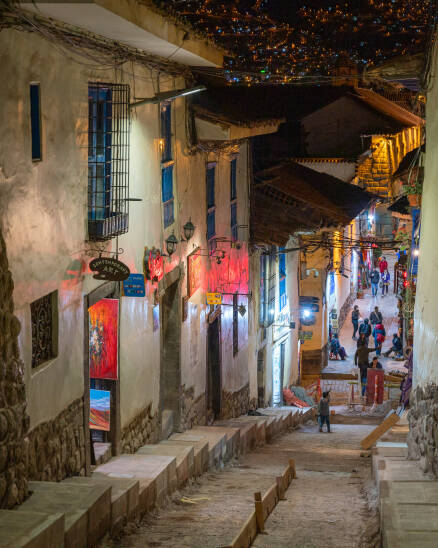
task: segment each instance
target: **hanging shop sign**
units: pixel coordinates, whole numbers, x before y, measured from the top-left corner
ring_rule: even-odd
[[[164,274],[164,262],[160,250],[153,248],[150,250],[147,248],[145,248],[144,259],[144,274],[146,279],[154,283],[159,282],[163,278]]]
[[[201,287],[202,281],[202,255],[201,257],[199,248],[198,247],[192,254],[187,257],[187,276],[188,284],[187,293],[189,298]]]
[[[311,331],[299,331],[299,334],[298,338],[303,341],[304,340],[311,340],[313,336],[313,332]]]
[[[145,297],[145,283],[144,274],[131,274],[127,279],[123,281],[123,293],[125,297]]]
[[[89,264],[90,270],[97,272],[93,276],[93,278],[98,280],[115,281],[122,281],[128,278],[130,274],[130,271],[127,265],[114,258],[106,257],[99,257],[92,260]]]
[[[207,305],[221,305],[222,303],[222,297],[221,293],[207,293],[206,295],[206,299]]]

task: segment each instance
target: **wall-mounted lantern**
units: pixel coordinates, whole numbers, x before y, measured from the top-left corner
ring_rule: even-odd
[[[167,253],[169,257],[175,252],[178,241],[175,236],[173,231],[172,234],[165,240]]]
[[[183,238],[180,240],[188,242],[192,237],[196,228],[191,221],[191,217],[189,220],[183,227],[184,234],[185,240]]]

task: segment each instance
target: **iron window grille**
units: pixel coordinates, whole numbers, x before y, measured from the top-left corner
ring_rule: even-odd
[[[127,232],[129,215],[129,141],[130,123],[129,108],[130,90],[129,85],[122,84],[90,83],[88,88],[89,104],[88,139],[88,232],[89,240],[107,240]]]
[[[31,320],[32,342],[32,350],[31,367],[35,368],[47,361],[56,357],[58,353],[58,292],[55,291],[31,303]]]
[[[40,86],[37,82],[33,84],[30,84],[30,110],[31,132],[31,155],[33,161],[38,161],[42,159],[42,150],[41,127],[41,112]]]

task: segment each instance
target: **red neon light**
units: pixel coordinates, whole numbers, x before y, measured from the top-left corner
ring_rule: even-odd
[[[148,268],[147,274],[147,278],[153,282],[158,282],[163,278],[164,274],[164,265],[163,258],[159,251],[155,252],[149,251],[149,257],[147,263]]]

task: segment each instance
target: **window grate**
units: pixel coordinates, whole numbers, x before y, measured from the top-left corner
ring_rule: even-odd
[[[89,104],[88,145],[88,235],[90,240],[107,240],[128,231],[129,201],[129,133],[130,129],[129,100],[130,92],[129,85],[121,84],[91,83],[88,88]]]
[[[238,296],[237,294],[233,294],[233,356],[236,356],[238,352]]]
[[[58,349],[57,340],[58,309],[57,305],[58,295],[57,290],[31,303],[31,320],[32,342],[32,352],[31,367],[35,368],[47,361],[56,357]]]

